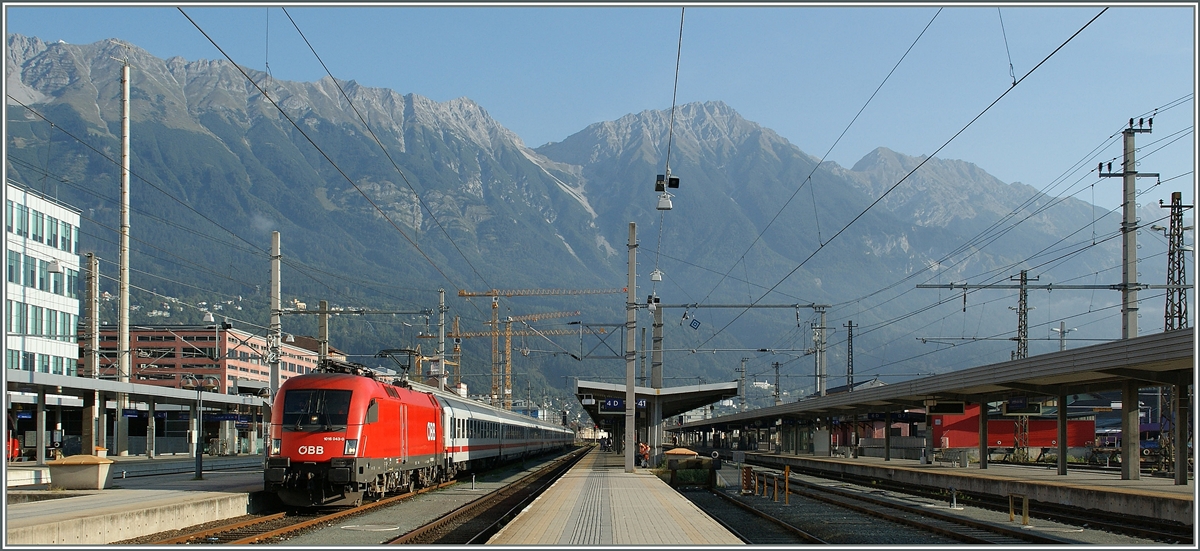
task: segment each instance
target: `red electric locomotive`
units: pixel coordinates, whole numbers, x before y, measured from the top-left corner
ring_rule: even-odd
[[[402,380],[384,381],[362,365],[328,360],[314,373],[288,379],[280,388],[272,408],[270,453],[264,477],[266,490],[278,495],[285,504],[295,506],[356,505],[365,497],[413,489],[453,478],[458,471],[569,446],[575,435],[565,428],[479,403],[430,387]]]
[[[348,365],[338,366],[332,363],[320,371],[287,380],[280,388],[271,413],[271,448],[265,473],[266,490],[276,493],[286,505],[301,506],[358,504],[364,495],[411,489],[414,484],[427,485],[447,477],[439,405],[432,395],[412,390],[405,385],[380,381],[370,370]]]

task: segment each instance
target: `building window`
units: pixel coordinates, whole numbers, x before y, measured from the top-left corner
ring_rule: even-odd
[[[29,255],[24,255],[24,277],[23,286],[32,288],[36,287],[37,267],[37,260]]]
[[[37,289],[44,291],[50,291],[49,278],[49,263],[44,260],[38,260],[38,272]]]
[[[202,347],[204,348],[196,347],[188,347],[180,349],[180,356],[183,358],[204,358],[208,359],[215,358],[217,353],[215,349],[210,347]]]
[[[59,221],[54,217],[47,215],[46,218],[46,235],[45,244],[58,248]]]
[[[54,374],[63,375],[63,368],[64,358],[56,356],[52,358],[51,367],[51,372]]]
[[[7,360],[6,365],[8,369],[19,369],[20,365],[20,360],[21,356],[19,351],[10,349],[7,349]]]
[[[137,338],[138,341],[147,342],[166,342],[170,341],[172,342],[176,340],[174,335],[138,335]]]
[[[26,335],[39,336],[43,334],[43,330],[44,308],[39,306],[30,305],[28,330],[26,331]]]
[[[14,204],[12,200],[6,200],[7,211],[6,222],[6,231],[13,234],[14,228],[14,216],[15,212],[14,208]]]
[[[45,311],[45,321],[43,325],[45,337],[51,339],[57,339],[57,324],[58,312],[52,309],[47,308]]]
[[[33,367],[35,364],[35,357],[36,355],[32,352],[22,352],[21,370],[28,371],[32,371]]]
[[[64,294],[64,273],[50,273],[51,292],[60,296]]]
[[[58,329],[58,336],[59,340],[73,342],[75,337],[74,325],[71,322],[72,314],[65,312],[59,312]]]
[[[79,271],[67,268],[65,269],[66,277],[66,297],[74,299],[78,298],[78,292],[77,292],[79,276]]]
[[[16,206],[15,227],[14,234],[24,237],[28,237],[28,227],[29,223],[28,216],[28,208],[24,205],[17,204]]]
[[[62,221],[60,224],[60,229],[61,231],[59,248],[64,251],[73,252],[72,238],[73,228],[68,222]]]
[[[10,310],[12,318],[10,320],[9,333],[23,335],[26,333],[27,305],[20,302],[11,302]]]
[[[142,358],[151,358],[156,360],[163,358],[176,358],[176,348],[138,348],[136,352],[137,357]]]
[[[45,219],[44,214],[36,210],[33,210],[32,215],[32,232],[31,239],[39,243],[44,242],[44,231]]]
[[[21,284],[21,253],[10,250],[7,251],[8,271],[8,282],[17,284]]]
[[[37,354],[38,371],[42,373],[49,373],[50,369],[50,356],[43,354]]]
[[[139,373],[134,377],[138,380],[175,380],[175,374],[163,373]]]

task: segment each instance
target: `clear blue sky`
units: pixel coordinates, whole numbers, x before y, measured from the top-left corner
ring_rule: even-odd
[[[957,7],[944,9],[836,147],[834,142],[939,9],[925,6],[887,8],[849,6],[687,7],[683,31],[677,103],[723,100],[748,119],[772,129],[809,154],[827,158],[847,167],[880,145],[910,155],[931,154],[1013,84],[1008,62],[1019,79],[1103,9],[1098,7]],[[320,7],[299,5],[287,9],[336,77],[442,101],[469,96],[531,146],[562,139],[592,123],[671,105],[680,19],[680,7]],[[1185,97],[1189,100],[1155,117],[1154,133],[1138,135],[1140,170],[1175,177],[1195,170],[1196,13],[1193,5],[1111,8],[937,155],[973,162],[1005,182],[1019,181],[1041,189],[1080,163],[1094,170],[1088,155],[1133,118]],[[113,37],[128,41],[162,58],[214,59],[223,57],[175,7],[28,7],[6,4],[6,32],[82,44]],[[260,70],[268,66],[277,79],[313,81],[325,73],[279,7],[195,7],[183,8],[238,63]],[[1194,173],[1147,191],[1143,204],[1183,190],[1185,202],[1193,203]],[[1120,206],[1120,180],[1108,179],[1095,185],[1095,202],[1110,209]],[[1091,201],[1095,177],[1074,173],[1054,194],[1074,183],[1078,198]],[[1099,153],[1104,161],[1121,156],[1117,139]]]

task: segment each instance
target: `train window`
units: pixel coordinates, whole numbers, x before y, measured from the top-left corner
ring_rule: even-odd
[[[366,411],[366,414],[364,422],[369,423],[378,422],[378,405],[375,399],[371,399],[371,400]]]
[[[339,430],[344,430],[347,421],[352,392],[348,390],[292,389],[284,394],[283,423],[284,430]]]

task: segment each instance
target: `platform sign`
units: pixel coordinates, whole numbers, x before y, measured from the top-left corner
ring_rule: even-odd
[[[960,415],[964,414],[965,408],[964,402],[958,401],[939,401],[926,407],[928,415]]]
[[[1027,407],[1027,398],[1024,396],[1014,396],[1007,399],[1007,404],[1008,408],[1013,409],[1021,409]]]
[[[617,413],[625,411],[625,406],[624,399],[612,398],[607,398],[600,402],[599,413]],[[636,404],[636,408],[643,409],[646,407],[646,399],[642,398],[637,400]]]
[[[33,419],[33,412],[20,411],[16,413],[16,419]]]
[[[135,418],[139,417],[139,411],[135,409],[123,409],[122,411],[123,417],[128,418]]]
[[[913,423],[925,421],[925,414],[921,413],[905,412],[897,412],[892,414],[892,423]],[[886,418],[886,414],[881,412],[871,412],[867,414],[868,420],[875,421],[884,421]]]
[[[1008,403],[1002,404],[1002,415],[1009,416],[1040,416],[1043,414],[1042,409],[1042,403],[1038,402],[1032,402],[1020,408],[1012,407]]]

